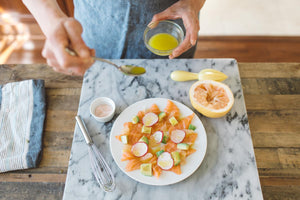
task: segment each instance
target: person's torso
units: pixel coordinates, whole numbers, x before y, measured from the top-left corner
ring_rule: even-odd
[[[96,56],[104,58],[161,58],[160,56],[156,56],[147,49],[144,44],[143,37],[144,30],[154,15],[164,10],[178,1],[176,0],[148,0],[144,1],[138,0],[78,0],[74,0],[75,12],[75,17],[82,24],[84,31],[82,36],[88,47],[96,49]],[[180,19],[178,23],[184,28]]]

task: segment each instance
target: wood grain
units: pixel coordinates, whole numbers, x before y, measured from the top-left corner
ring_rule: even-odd
[[[0,71],[1,69],[0,78],[0,84],[8,83],[9,82],[20,81],[34,78],[35,79],[41,79],[45,80],[45,82],[47,89],[50,88],[81,88],[82,78],[83,77],[73,77],[58,73],[52,70],[53,69],[45,64],[25,65],[19,64],[21,65],[0,65]]]
[[[269,110],[267,111],[276,110],[300,110],[300,95],[293,95],[295,94],[289,95],[268,95],[250,94],[246,94],[245,96],[245,100],[247,111],[254,111]]]
[[[239,63],[239,67],[251,133],[264,199],[300,199],[300,93],[300,63]],[[43,64],[35,65],[0,65],[0,84],[31,78],[40,78],[46,81],[47,112],[43,142],[43,153],[42,160],[38,168],[23,170],[0,174],[0,199],[61,199],[65,182],[75,123],[74,118],[77,112],[81,87],[82,79],[78,77],[72,77],[54,73],[52,69]]]
[[[268,148],[268,147],[272,148],[287,147],[291,148],[295,147],[300,148],[300,132],[288,133],[287,132],[283,133],[270,132],[268,133],[251,131],[252,138],[253,142],[253,145],[257,148],[261,147],[265,147]]]
[[[284,185],[286,186],[262,186],[262,189],[264,193],[264,199],[267,200],[299,200],[300,194],[299,186],[298,185],[296,186]]]
[[[23,174],[17,173],[6,173],[1,177],[7,182],[32,182],[36,183],[40,182],[55,183],[64,183],[66,180],[66,174],[52,174],[54,173],[48,174],[43,174],[21,173]]]
[[[31,200],[35,199],[37,200],[42,199],[53,200],[62,199],[64,187],[64,183],[39,183],[17,182],[0,182],[0,192],[1,196],[0,197],[1,199],[10,200],[22,199],[23,200]]]
[[[300,76],[300,64],[298,63],[268,63],[267,65],[263,63],[239,63],[240,75],[241,78],[256,78],[254,79],[261,78],[299,78]]]
[[[266,79],[262,78],[255,78],[257,79],[251,78],[245,78],[241,80],[242,82],[244,94],[248,94],[267,95],[267,94],[274,95],[281,95],[296,94],[300,94],[300,78],[270,78]]]
[[[250,130],[255,132],[274,133],[299,133],[300,127],[300,115],[299,111],[295,110],[288,110],[280,111],[274,110],[276,111],[249,111],[248,113],[248,117],[250,125]]]
[[[235,58],[239,62],[300,62],[300,37],[289,37],[281,36],[283,37],[263,36],[199,36],[198,41],[197,47],[194,58]]]

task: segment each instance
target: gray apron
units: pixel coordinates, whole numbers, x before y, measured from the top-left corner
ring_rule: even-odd
[[[151,20],[154,14],[156,14],[164,10],[176,2],[178,0],[74,0],[75,11],[74,14],[76,19],[80,22],[83,27],[83,39],[89,47],[96,50],[96,56],[104,58],[113,59],[127,58],[131,59],[140,58],[148,59],[153,58],[167,58],[167,56],[158,56],[149,51],[144,44],[143,39],[143,34],[147,25]],[[192,58],[195,51],[195,45],[194,47],[179,57],[181,58]],[[180,20],[175,20],[183,29],[185,31],[181,18]]]

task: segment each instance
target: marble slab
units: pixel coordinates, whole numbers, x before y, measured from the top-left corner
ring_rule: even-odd
[[[111,193],[104,192],[98,185],[91,171],[87,146],[77,125],[75,129],[63,199],[67,200],[80,199],[101,199],[105,200],[116,199],[124,200],[133,199],[139,200],[168,199],[182,199],[186,200],[201,199],[251,199],[256,200],[263,199],[258,174],[245,105],[237,63],[234,59],[177,59],[173,60],[161,59],[151,60],[138,59],[134,60],[112,60],[118,64],[135,64],[146,68],[148,74],[138,77],[126,76],[107,64],[97,62],[89,69],[84,78],[78,112],[85,121],[95,143],[99,148],[112,170],[116,179],[116,190]],[[183,70],[197,72],[205,68],[213,68],[223,72],[230,77],[223,82],[229,85],[234,94],[235,100],[233,108],[226,116],[216,119],[207,118],[196,112],[200,118],[206,130],[208,143],[207,152],[202,164],[190,177],[181,182],[166,186],[150,186],[135,181],[122,172],[113,160],[109,146],[110,131],[116,117],[128,106],[143,99],[156,97],[167,98],[178,101],[192,108],[188,95],[188,91],[193,82],[175,82],[170,79],[169,74],[175,70]],[[111,97],[116,102],[116,114],[113,120],[107,123],[101,123],[94,120],[89,112],[89,106],[93,99],[102,96]]]

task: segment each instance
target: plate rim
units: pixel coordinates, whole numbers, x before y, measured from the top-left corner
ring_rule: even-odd
[[[114,161],[120,170],[129,177],[138,182],[149,185],[157,186],[161,186],[174,184],[184,180],[192,175],[200,166],[202,164],[206,154],[207,150],[207,134],[204,126],[201,120],[195,112],[190,108],[184,104],[175,100],[170,99],[166,98],[148,98],[136,102],[130,105],[123,110],[119,115],[114,122],[110,132],[110,141],[109,139],[110,151],[111,153]],[[113,141],[115,135],[112,134],[115,128],[116,124],[120,119],[125,112],[129,110],[137,104],[147,101],[163,101],[167,102],[169,100],[173,102],[173,103],[178,104],[182,106],[189,111],[190,111],[195,114],[194,120],[196,116],[196,118],[197,118],[201,124],[201,128],[204,132],[204,138],[200,138],[205,140],[205,147],[204,149],[202,158],[198,159],[200,160],[198,164],[192,169],[188,171],[187,171],[185,176],[179,177],[174,181],[174,180],[167,183],[161,183],[163,184],[157,183],[152,183],[148,181],[142,180],[130,174],[130,172],[126,172],[119,164],[120,161],[117,161],[113,152],[112,145]],[[197,140],[200,137],[197,137],[196,142]]]

